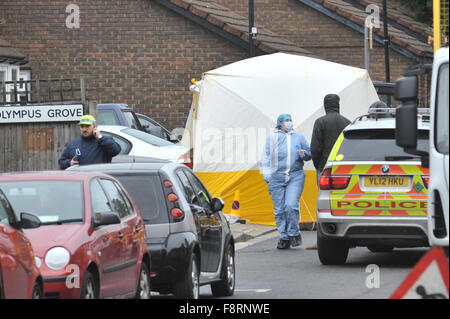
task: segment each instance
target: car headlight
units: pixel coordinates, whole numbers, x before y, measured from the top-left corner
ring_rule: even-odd
[[[48,251],[45,257],[45,263],[47,267],[53,270],[58,270],[62,269],[67,266],[70,260],[70,254],[68,250],[62,247],[54,247]]]
[[[41,258],[35,256],[35,262],[38,268],[40,268],[42,264],[42,262]]]

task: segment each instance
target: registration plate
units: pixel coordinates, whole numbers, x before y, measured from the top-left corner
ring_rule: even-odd
[[[409,178],[404,176],[368,176],[364,177],[364,186],[367,187],[408,187],[409,185]]]

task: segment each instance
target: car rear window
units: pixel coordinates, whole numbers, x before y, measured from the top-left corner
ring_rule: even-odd
[[[117,117],[116,113],[112,110],[99,110],[98,113],[97,120],[97,124],[100,125],[120,125],[119,119]]]
[[[125,129],[122,131],[132,136],[152,145],[157,146],[168,146],[173,145],[173,143],[150,134],[142,131],[131,129]]]
[[[342,161],[415,161],[420,160],[419,156],[406,153],[402,148],[396,145],[395,136],[395,130],[390,129],[376,130],[352,130],[344,132],[344,139],[338,152],[337,155],[342,155]],[[429,130],[418,130],[418,139],[417,150],[429,151]]]
[[[161,180],[157,174],[152,175],[148,174],[144,175],[126,174],[112,174],[119,180],[131,196],[140,210],[142,216],[147,224],[158,224],[169,223],[168,213],[162,188]]]

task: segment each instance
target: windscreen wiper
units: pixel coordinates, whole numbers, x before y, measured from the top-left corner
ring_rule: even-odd
[[[83,222],[83,219],[79,218],[75,219],[69,219],[54,221],[48,222],[44,222],[40,224],[42,225],[61,225],[67,223],[79,222]]]

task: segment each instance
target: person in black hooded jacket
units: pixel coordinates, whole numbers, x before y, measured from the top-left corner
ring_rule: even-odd
[[[315,121],[313,129],[313,133],[311,143],[311,149],[313,164],[317,171],[318,179],[323,170],[334,144],[344,128],[351,123],[347,118],[339,114],[340,106],[340,99],[338,95],[334,94],[327,94],[324,99],[324,106],[326,114]]]
[[[313,129],[313,133],[310,147],[313,163],[317,173],[317,185],[319,185],[319,180],[321,172],[322,172],[327,161],[330,153],[336,141],[344,128],[351,123],[347,118],[339,114],[340,106],[340,99],[338,95],[334,94],[327,94],[324,98],[324,106],[326,114],[315,121]],[[313,245],[305,248],[307,249],[317,249],[317,244]]]

